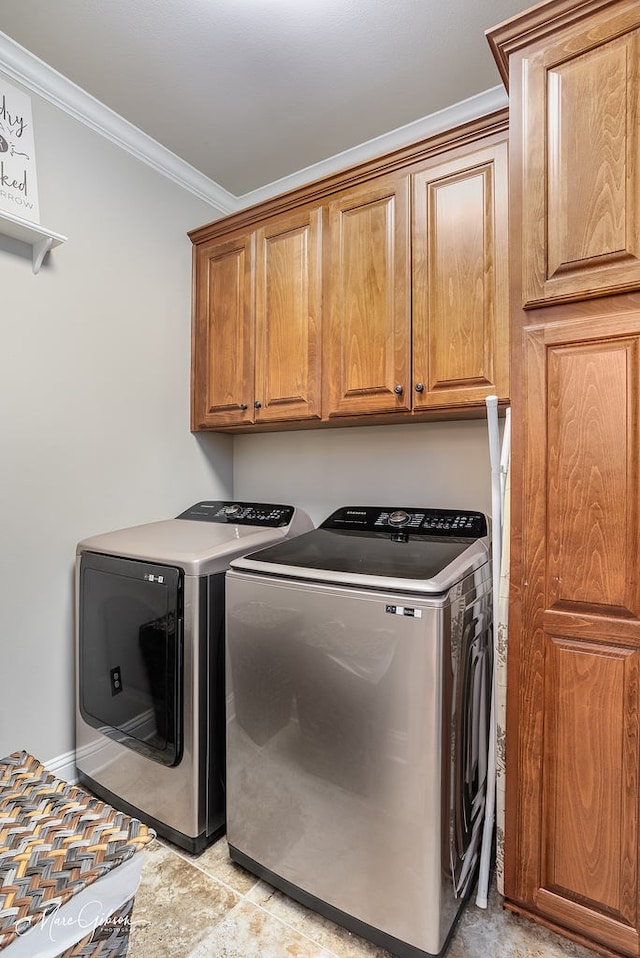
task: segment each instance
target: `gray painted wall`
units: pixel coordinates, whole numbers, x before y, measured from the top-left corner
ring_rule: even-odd
[[[317,525],[339,506],[349,504],[398,505],[469,508],[490,512],[491,498],[487,427],[484,419],[458,422],[419,423],[403,425],[336,428],[314,431],[276,433],[236,437],[234,447],[234,487],[237,498],[262,498],[272,501],[297,503],[306,509]]]
[[[73,749],[73,563],[76,542],[89,534],[175,515],[196,499],[232,494],[232,439],[226,436],[193,437],[189,431],[191,247],[186,231],[215,217],[212,208],[39,97],[32,95],[42,225],[69,237],[68,242],[51,252],[40,274],[33,276],[29,249],[0,235],[0,462],[0,677],[0,755],[25,747],[47,762]]]

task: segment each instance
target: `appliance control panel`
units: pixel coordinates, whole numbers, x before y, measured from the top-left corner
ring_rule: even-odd
[[[402,532],[416,536],[451,537],[476,539],[486,536],[488,531],[486,516],[482,513],[473,511],[407,507],[350,506],[338,509],[321,524],[320,528],[375,533],[385,533]]]
[[[202,501],[195,504],[176,517],[179,519],[245,525],[254,525],[264,527],[282,527],[290,524],[295,511],[293,506],[276,504],[232,501]]]

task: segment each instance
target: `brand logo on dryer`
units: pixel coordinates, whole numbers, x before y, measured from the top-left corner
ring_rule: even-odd
[[[385,604],[385,613],[390,614],[419,618],[422,618],[422,610],[416,608]]]
[[[156,582],[162,584],[164,581],[164,575],[157,575],[145,573],[143,578],[147,581],[152,582]]]

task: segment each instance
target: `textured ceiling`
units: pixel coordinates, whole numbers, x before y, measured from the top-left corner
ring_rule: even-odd
[[[499,85],[501,81],[483,32],[532,5],[522,0],[46,0],[0,0],[0,31],[237,197]]]

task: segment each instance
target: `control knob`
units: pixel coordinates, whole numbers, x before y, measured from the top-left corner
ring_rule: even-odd
[[[242,507],[237,504],[231,504],[233,505],[228,505],[223,508],[223,513],[226,517],[231,518],[235,517],[242,511]]]
[[[388,520],[389,525],[396,527],[400,527],[406,525],[410,520],[410,516],[405,510],[396,510],[389,515]]]

